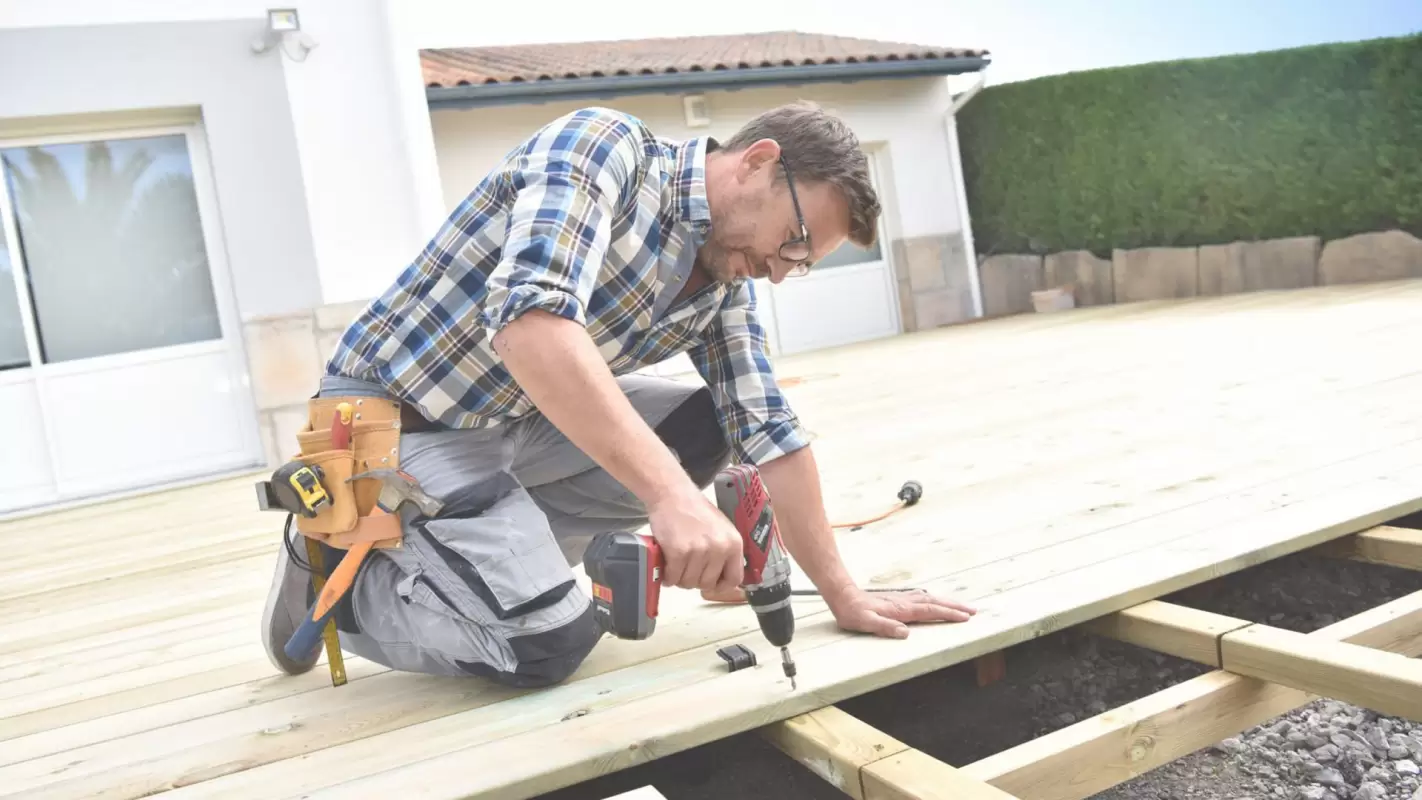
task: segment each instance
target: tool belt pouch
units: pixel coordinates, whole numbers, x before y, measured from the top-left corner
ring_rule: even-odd
[[[385,398],[324,396],[308,400],[308,423],[297,435],[299,450],[297,458],[308,466],[321,469],[323,487],[331,500],[314,517],[296,516],[296,527],[301,534],[340,549],[347,549],[362,541],[372,541],[375,548],[393,548],[401,545],[403,535],[398,514],[379,514],[375,505],[384,484],[378,479],[348,480],[354,475],[371,470],[399,468],[400,404]],[[338,405],[344,401],[353,408],[351,445],[343,449],[336,449],[332,438],[332,424]]]

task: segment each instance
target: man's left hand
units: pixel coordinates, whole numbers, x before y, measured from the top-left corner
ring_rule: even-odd
[[[963,603],[923,591],[868,592],[858,588],[852,588],[828,604],[839,626],[845,630],[867,633],[890,638],[906,638],[909,633],[907,623],[942,622],[965,622],[977,613],[976,609]],[[746,599],[743,591],[738,588],[727,592],[701,592],[704,600],[721,603],[744,603]]]
[[[861,632],[889,638],[906,638],[909,634],[908,623],[941,622],[964,622],[976,614],[976,609],[964,604],[926,591],[868,592],[854,587],[829,604],[839,626],[846,630]]]

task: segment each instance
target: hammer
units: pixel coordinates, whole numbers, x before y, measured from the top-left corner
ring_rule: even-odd
[[[372,548],[374,541],[362,541],[353,545],[327,580],[315,602],[284,648],[287,655],[294,660],[299,660],[310,654],[319,644],[321,631],[341,598],[349,588],[361,564]],[[425,492],[414,478],[402,470],[383,468],[357,474],[347,479],[347,483],[362,479],[377,479],[382,481],[382,488],[372,514],[395,514],[405,502],[414,503],[425,516],[436,516],[443,507],[443,503]]]
[[[443,503],[430,495],[421,488],[416,480],[405,471],[391,468],[381,468],[360,473],[348,478],[346,482],[364,479],[379,479],[384,483],[377,500],[377,506],[386,513],[397,513],[399,506],[406,502],[414,503],[425,516],[432,517],[438,514],[443,507]]]

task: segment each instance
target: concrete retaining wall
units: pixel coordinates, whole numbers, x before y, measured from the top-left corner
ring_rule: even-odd
[[[1296,288],[1320,285],[1422,278],[1422,240],[1400,229],[1356,235],[1323,243],[1316,235],[1183,248],[1157,247],[1113,251],[1109,260],[1081,250],[1044,255],[1007,254],[989,257],[979,266],[985,315],[994,316],[1033,311],[1031,292],[1057,288],[1071,289],[1077,306],[1082,306]]]

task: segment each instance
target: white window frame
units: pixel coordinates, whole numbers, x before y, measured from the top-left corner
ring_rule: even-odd
[[[59,464],[54,423],[44,403],[47,378],[126,367],[202,354],[226,352],[228,369],[244,410],[237,422],[254,464],[264,459],[257,409],[251,383],[250,370],[225,240],[218,216],[216,186],[207,139],[200,122],[94,126],[68,132],[10,136],[0,133],[0,151],[26,147],[183,135],[192,174],[198,214],[208,258],[208,272],[218,316],[220,339],[155,348],[143,351],[76,359],[59,363],[44,363],[40,356],[37,323],[28,285],[29,267],[21,251],[17,218],[10,193],[7,167],[0,161],[0,223],[3,227],[30,361],[29,365],[0,371],[0,386],[32,382],[40,398],[39,411],[51,464]],[[56,487],[62,501],[69,499],[62,486]]]

